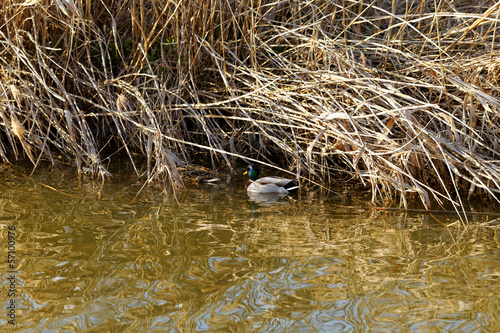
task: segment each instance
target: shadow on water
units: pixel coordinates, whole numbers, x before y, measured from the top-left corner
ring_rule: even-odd
[[[57,174],[38,176],[41,182],[56,184],[62,180],[58,188],[67,193],[77,193],[83,200],[65,196],[3,170],[0,174],[0,214],[1,244],[7,244],[8,226],[16,226],[16,331],[169,332],[211,331],[266,332],[443,332],[496,332],[500,330],[500,238],[495,221],[484,216],[472,217],[470,229],[460,228],[455,216],[343,209],[334,206],[335,198],[304,193],[289,200],[280,197],[266,198],[249,198],[239,184],[202,185],[186,191],[177,201],[165,202],[151,189],[146,189],[136,202],[132,200],[142,185],[120,177],[102,187],[100,199],[96,199],[96,186],[89,183],[75,184],[73,175]],[[0,251],[2,272],[6,272],[7,245],[3,245]],[[0,324],[7,328],[7,315],[1,315]]]

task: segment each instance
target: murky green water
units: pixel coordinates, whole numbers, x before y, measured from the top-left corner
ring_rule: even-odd
[[[175,202],[167,202],[155,191],[146,188],[137,201],[132,200],[142,185],[119,175],[102,188],[100,200],[96,195],[98,187],[86,181],[78,185],[72,172],[56,171],[32,176],[36,180],[83,198],[79,199],[60,194],[4,169],[0,169],[0,265],[2,277],[0,326],[18,332],[344,332],[498,332],[500,328],[500,233],[492,218],[474,216],[469,229],[446,225],[456,221],[456,217],[340,209],[333,206],[334,198],[306,193],[298,197],[298,206],[283,199],[271,204],[252,203],[242,189],[244,180],[238,179],[216,185],[203,185],[188,191]],[[9,274],[8,257],[8,227],[15,228],[15,273]],[[15,303],[15,327],[8,323],[9,305],[13,299]],[[8,296],[13,276],[15,297]]]

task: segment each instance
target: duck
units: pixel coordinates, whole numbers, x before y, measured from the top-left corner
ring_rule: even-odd
[[[281,177],[273,176],[259,178],[259,171],[257,167],[254,163],[248,164],[247,170],[243,173],[249,175],[249,179],[245,187],[247,192],[260,193],[279,193],[286,194],[298,190],[299,186],[298,182],[294,179],[289,179]]]

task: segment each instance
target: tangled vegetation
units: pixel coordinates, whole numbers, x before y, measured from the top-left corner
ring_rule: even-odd
[[[73,162],[80,171],[105,179],[117,150],[127,153],[138,175],[147,180],[182,188],[179,166],[191,163],[200,155],[214,167],[234,168],[239,157],[285,168],[303,179],[328,182],[343,174],[372,188],[373,199],[398,200],[405,206],[409,197],[419,197],[426,207],[450,201],[457,207],[476,194],[496,201],[500,190],[499,129],[499,15],[500,1],[457,1],[245,0],[99,0],[0,0],[0,158],[7,161],[27,156],[36,167],[42,159],[54,162],[60,155]]]

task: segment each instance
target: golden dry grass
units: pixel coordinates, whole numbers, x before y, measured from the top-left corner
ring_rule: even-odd
[[[306,179],[329,182],[343,173],[372,188],[373,200],[388,199],[407,205],[408,198],[418,196],[427,207],[449,201],[459,208],[474,194],[496,200],[500,189],[498,83],[500,59],[498,52],[500,3],[489,1],[288,1],[142,0],[138,1],[42,0],[0,0],[0,157],[4,160],[22,157],[18,142],[35,165],[42,159],[54,160],[54,154],[63,154],[81,170],[105,178],[107,161],[118,150],[127,152],[139,177],[177,187],[183,184],[176,167],[191,162],[195,154],[205,153],[207,162],[232,169],[238,156],[281,166]],[[137,162],[145,157],[145,169]]]

